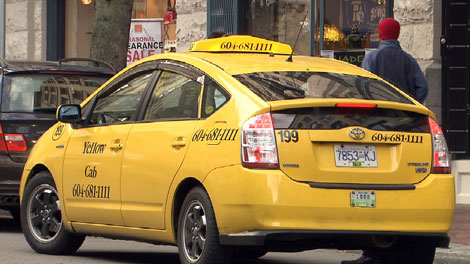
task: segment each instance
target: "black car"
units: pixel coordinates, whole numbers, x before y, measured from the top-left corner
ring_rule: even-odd
[[[1,61],[0,76],[0,209],[9,210],[14,218],[19,218],[19,184],[24,165],[32,148],[41,135],[52,125],[56,122],[55,113],[58,106],[62,104],[79,103],[93,92],[114,74],[115,70],[110,65],[98,60],[77,58],[67,58],[55,62]]]

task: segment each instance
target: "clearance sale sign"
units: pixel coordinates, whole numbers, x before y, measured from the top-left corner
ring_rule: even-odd
[[[163,53],[164,41],[162,32],[163,24],[163,19],[132,19],[131,22],[127,55],[127,66],[143,58],[156,54]]]

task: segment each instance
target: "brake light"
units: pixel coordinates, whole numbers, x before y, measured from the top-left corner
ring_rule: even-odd
[[[433,146],[432,167],[431,172],[434,173],[442,173],[442,174],[451,172],[450,163],[450,156],[442,130],[438,124],[431,118],[429,118],[429,124],[431,132],[432,142]]]
[[[0,151],[5,151],[7,150],[6,145],[3,134],[3,132],[0,124]]]
[[[27,149],[26,141],[25,140],[23,135],[21,134],[5,134],[4,136],[8,152],[9,151],[26,151]]]
[[[335,106],[338,108],[376,108],[377,106],[376,104],[360,103],[337,103]]]
[[[242,132],[242,166],[250,168],[263,168],[276,169],[279,167],[277,149],[273,124],[270,112],[265,114],[261,114],[251,118],[243,125]]]

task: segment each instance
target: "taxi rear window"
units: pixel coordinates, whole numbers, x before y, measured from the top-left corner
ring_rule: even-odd
[[[276,129],[296,129],[319,130],[325,130],[340,129],[353,126],[358,126],[367,128],[372,130],[383,131],[395,131],[419,133],[430,133],[428,117],[418,113],[394,109],[375,108],[365,109],[359,109],[328,107],[316,107],[314,108],[301,108],[276,111],[272,113],[273,122]]]
[[[410,100],[391,86],[380,80],[353,75],[335,73],[319,72],[291,71],[276,71],[274,72],[259,72],[236,75],[234,77],[265,101],[270,101],[305,98],[348,98],[361,99],[390,101],[402,103],[413,104]]]

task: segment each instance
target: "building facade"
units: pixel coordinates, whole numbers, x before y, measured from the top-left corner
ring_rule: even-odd
[[[170,33],[176,40],[176,51],[185,51],[193,41],[206,38],[211,32],[220,31],[230,34],[247,34],[293,44],[299,35],[296,47],[296,54],[318,56],[332,53],[337,58],[359,63],[364,51],[378,46],[376,26],[383,17],[393,17],[401,23],[400,43],[404,49],[417,59],[428,81],[429,93],[425,103],[436,115],[446,134],[449,146],[453,154],[453,171],[456,178],[456,203],[470,203],[470,64],[470,35],[469,27],[470,3],[464,0],[327,0],[178,0],[170,2],[177,13],[176,23],[169,23],[165,29],[166,34]],[[88,57],[92,31],[93,6],[82,0],[6,0],[5,13],[5,59],[43,60],[58,57]],[[163,18],[168,15],[168,0],[134,0],[133,18]]]

